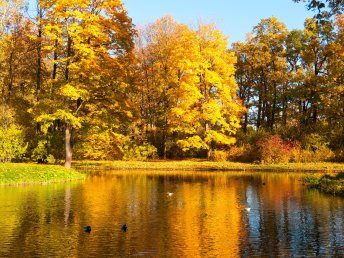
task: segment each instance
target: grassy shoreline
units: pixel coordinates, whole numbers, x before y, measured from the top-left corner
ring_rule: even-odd
[[[231,162],[215,162],[203,160],[186,160],[182,161],[94,161],[73,161],[73,169],[67,169],[60,165],[47,165],[23,163],[0,163],[0,185],[40,184],[46,183],[67,181],[84,179],[89,171],[112,170],[138,170],[183,171],[207,171],[258,172],[301,172],[324,173],[337,173],[344,172],[344,164],[340,163],[304,163],[272,164],[268,165],[262,164],[254,164]]]
[[[79,170],[133,170],[141,169],[154,170],[183,170],[206,171],[243,171],[290,172],[344,172],[344,163],[299,163],[277,164],[255,164],[232,162],[215,162],[203,160],[185,160],[183,161],[73,161],[73,167]]]
[[[57,165],[45,165],[21,163],[0,163],[0,185],[10,185],[33,184],[38,184],[67,181],[85,179],[86,175],[73,169],[67,169],[61,166]]]

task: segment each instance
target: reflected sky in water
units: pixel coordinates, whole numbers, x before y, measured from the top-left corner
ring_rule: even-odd
[[[83,182],[12,187],[6,186],[0,187],[0,257],[198,257],[339,257],[344,257],[344,198],[325,195],[303,186],[300,180],[301,174],[256,173],[158,172],[139,171],[129,172],[114,171],[96,173]],[[91,233],[85,233],[82,228],[89,224],[92,228]],[[120,226],[126,222],[129,231],[123,233]]]

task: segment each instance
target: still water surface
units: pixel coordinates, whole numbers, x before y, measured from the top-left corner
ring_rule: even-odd
[[[329,196],[307,188],[300,183],[301,174],[248,173],[166,172],[127,172],[114,171],[94,174],[85,181],[59,184],[18,186],[0,186],[0,257],[344,257],[344,198]],[[90,234],[83,231],[84,225],[89,225],[93,228]],[[125,223],[129,226],[127,232],[122,232],[120,226]]]

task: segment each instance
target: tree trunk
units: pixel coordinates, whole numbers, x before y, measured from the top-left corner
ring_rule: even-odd
[[[213,151],[210,146],[209,149],[207,151],[207,159],[210,160],[212,156]]]
[[[274,84],[274,88],[273,92],[274,96],[273,97],[273,101],[271,111],[271,117],[269,127],[270,131],[273,131],[274,126],[275,122],[275,117],[277,102],[277,86],[278,85]]]
[[[13,57],[14,53],[13,51],[15,50],[12,50],[10,54],[9,61],[9,74],[8,91],[6,101],[9,102],[11,94],[11,93],[13,86]]]
[[[167,140],[167,125],[168,127],[167,123],[168,123],[167,119],[167,115],[165,115],[164,124],[165,122],[163,130],[163,157],[165,161],[167,158],[167,148],[166,144]]]
[[[37,3],[37,11],[39,19],[38,29],[38,33],[37,38],[38,36],[37,51],[37,64],[36,83],[36,97],[37,101],[39,100],[39,96],[41,91],[42,77],[41,79],[42,73],[42,26],[41,21],[43,17],[42,9],[40,7],[38,1]]]
[[[211,158],[213,150],[212,149],[212,143],[209,143],[209,147],[207,151],[207,159],[209,160]],[[205,132],[209,131],[210,130],[210,126],[208,122],[206,122],[205,127]]]
[[[261,125],[261,121],[262,105],[262,101],[261,92],[259,92],[258,101],[258,107],[257,118],[256,125],[257,129],[259,129]]]
[[[57,62],[58,56],[57,54],[58,40],[55,40],[54,44],[54,48],[53,59],[54,60],[53,65],[52,79],[55,80],[57,75]]]
[[[37,36],[38,38],[37,47],[36,52],[37,50],[37,60],[36,83],[36,100],[38,103],[41,91],[42,85],[42,26],[41,22],[43,17],[43,13],[42,9],[39,5],[39,1],[37,1],[37,14],[39,18],[38,23],[38,32]],[[40,122],[36,122],[36,132],[37,134],[41,133],[41,126]]]
[[[312,114],[313,112],[312,116],[312,120],[314,126],[315,125],[317,121],[318,111],[317,105],[313,104],[312,107]]]
[[[66,124],[65,135],[65,149],[66,153],[65,162],[64,166],[67,168],[71,168],[72,156],[71,138],[71,126],[68,124]]]
[[[66,126],[65,133],[65,152],[66,150],[65,165],[63,165],[67,168],[71,168],[72,156],[71,136],[72,130],[70,123],[69,125],[67,119],[65,119]],[[68,58],[71,56],[71,39],[72,38],[68,37],[67,52],[67,58]],[[69,79],[69,59],[68,59],[66,65],[65,75],[65,79],[67,83]]]
[[[164,140],[164,144],[163,151],[164,152],[163,157],[165,161],[167,158],[167,151],[166,140]]]
[[[249,110],[248,106],[246,106],[247,110],[244,115],[244,122],[242,127],[243,129],[243,131],[246,135],[247,131],[248,119],[248,108]]]
[[[288,92],[287,94],[288,88],[288,83],[287,81],[284,85],[283,83],[283,88],[282,109],[282,125],[285,127],[287,125],[288,109]]]

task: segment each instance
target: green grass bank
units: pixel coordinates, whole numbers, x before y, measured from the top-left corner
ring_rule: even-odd
[[[86,175],[77,171],[74,169],[67,169],[62,166],[56,165],[27,164],[17,163],[0,163],[0,185],[9,185],[24,184],[41,183],[58,182],[75,180],[84,179]]]
[[[183,170],[206,171],[214,171],[218,170],[225,171],[257,171],[290,172],[344,172],[344,163],[298,163],[276,164],[256,164],[232,162],[215,162],[203,160],[184,160],[182,161],[73,161],[73,167],[77,169],[88,170],[131,170],[136,169],[159,170]]]

